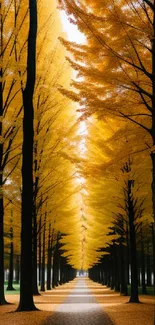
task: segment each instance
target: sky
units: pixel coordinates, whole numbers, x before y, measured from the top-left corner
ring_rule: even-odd
[[[76,25],[70,23],[68,19],[66,14],[65,14],[63,10],[60,14],[61,16],[62,21],[63,31],[67,33],[68,37],[69,42],[70,41],[73,41],[79,43],[84,43],[85,39],[85,37],[78,29]]]

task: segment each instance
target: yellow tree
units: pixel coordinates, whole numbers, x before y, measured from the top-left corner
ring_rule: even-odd
[[[49,7],[43,6],[40,2],[39,9],[40,14],[39,19],[39,26],[37,48],[37,68],[38,66],[34,100],[34,105],[35,109],[34,114],[34,164],[33,187],[33,262],[34,266],[33,279],[33,292],[38,295],[37,280],[36,276],[37,274],[37,221],[40,216],[41,211],[40,209],[44,202],[47,218],[47,223],[52,224],[55,216],[54,207],[53,205],[52,211],[50,201],[55,200],[55,195],[59,194],[61,198],[63,192],[67,194],[65,188],[66,184],[72,176],[73,170],[68,176],[67,169],[70,170],[70,165],[67,166],[65,161],[61,154],[63,148],[66,147],[66,136],[70,130],[74,123],[74,116],[71,115],[71,107],[58,91],[56,85],[58,81],[67,85],[66,76],[69,72],[62,58],[64,54],[64,50],[60,43],[58,46],[57,38],[61,30],[61,27],[59,14],[56,10],[55,3],[52,4],[50,12]],[[53,22],[55,18],[58,23],[56,29],[53,29]],[[66,121],[68,128],[64,125],[64,121]],[[51,37],[52,39],[52,50],[51,47]],[[67,110],[63,108],[67,106]]]
[[[151,169],[151,165],[149,159],[149,152],[143,151],[141,146],[141,153],[137,152],[140,147],[144,135],[139,132],[138,133],[139,138],[137,142],[135,140],[136,136],[136,130],[131,129],[125,125],[125,130],[122,132],[122,124],[118,130],[114,132],[116,128],[111,122],[111,137],[105,141],[106,137],[110,132],[106,132],[109,127],[109,123],[105,123],[101,122],[102,127],[97,127],[97,123],[94,129],[96,136],[91,142],[90,152],[97,158],[93,161],[90,157],[84,168],[84,175],[90,175],[90,188],[92,189],[92,193],[90,197],[90,202],[97,212],[100,212],[103,224],[108,220],[109,226],[113,224],[112,218],[115,216],[115,221],[123,220],[129,224],[130,238],[131,270],[132,277],[131,288],[131,296],[130,301],[134,302],[138,301],[138,284],[136,258],[136,237],[139,223],[144,212],[145,218],[148,218],[148,222],[152,222],[152,212],[150,199]],[[98,213],[96,216],[96,220],[98,220]],[[95,179],[91,180],[95,175]]]
[[[149,1],[143,1],[137,4],[137,1],[121,1],[118,3],[115,1],[102,2],[98,3],[94,1],[89,2],[85,1],[72,2],[68,0],[59,1],[61,8],[65,9],[68,14],[73,14],[74,21],[82,32],[86,34],[86,44],[82,46],[63,41],[66,47],[72,54],[72,58],[68,59],[74,69],[76,69],[83,78],[82,82],[72,82],[77,91],[63,92],[74,100],[80,101],[81,107],[80,111],[84,113],[85,118],[95,112],[102,120],[107,114],[114,115],[118,124],[118,117],[123,117],[141,127],[148,135],[149,140],[147,141],[146,146],[150,147],[150,153],[153,171],[152,176],[152,191],[153,211],[155,211],[154,200],[155,195],[154,186],[155,181],[154,172],[154,140],[154,54],[154,4]],[[89,89],[93,90],[90,93]]]
[[[16,9],[20,6],[20,2],[16,3],[16,1],[9,1],[0,3],[1,15],[0,46],[1,56],[0,79],[0,138],[1,136],[0,145],[0,186],[1,190],[0,207],[0,230],[1,234],[0,239],[0,252],[1,266],[0,273],[1,271],[0,282],[0,304],[5,303],[4,294],[4,267],[4,258],[3,254],[4,250],[3,235],[4,204],[5,188],[5,184],[18,163],[18,157],[20,150],[21,142],[15,140],[21,125],[21,120],[19,119],[21,112],[22,103],[21,90],[21,83],[18,77],[17,61],[16,50],[17,50],[16,45],[17,38],[21,36],[23,23],[26,18],[25,11],[22,5],[22,18],[20,22],[20,28],[18,33],[16,27],[16,21],[19,16],[19,10]],[[20,55],[22,55],[22,48],[19,47],[21,52]]]

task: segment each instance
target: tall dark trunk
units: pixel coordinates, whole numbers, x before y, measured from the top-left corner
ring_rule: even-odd
[[[110,257],[110,286],[111,290],[113,290],[115,285],[115,265],[114,258],[113,254],[114,255],[113,251],[113,247],[112,250]]]
[[[5,299],[4,292],[4,211],[3,198],[4,197],[0,196],[0,305],[8,304],[7,303]],[[2,183],[1,165],[0,167],[0,187]],[[1,159],[2,149],[2,145],[0,143],[0,161]],[[0,129],[1,127],[1,121],[0,123]],[[0,163],[1,164],[1,161]]]
[[[65,267],[65,258],[62,256],[60,256],[60,284],[61,286],[64,282],[65,284],[65,273],[64,275],[65,269],[64,271]]]
[[[33,294],[36,295],[40,295],[38,290],[37,271],[37,220],[36,201],[38,192],[38,188],[39,178],[38,176],[35,176],[33,191],[33,273],[32,277],[33,285]],[[37,174],[38,168],[38,142],[37,139],[34,143],[34,171],[35,175]],[[38,129],[36,132],[38,136]]]
[[[58,239],[59,241],[58,237],[59,238],[57,235],[57,240],[53,256],[53,266],[52,281],[52,287],[55,288],[53,287],[58,286],[59,283],[58,278],[59,262],[59,256],[58,247],[59,249],[58,244]]]
[[[106,256],[105,255],[103,259],[104,271],[104,283],[102,284],[107,285],[108,285],[108,257]]]
[[[10,231],[10,237],[11,241],[10,246],[10,251],[9,266],[9,272],[8,285],[6,290],[16,290],[13,287],[13,264],[14,254],[13,239],[13,229],[11,226]]]
[[[130,245],[130,249],[131,269],[131,294],[129,302],[136,303],[140,302],[139,301],[138,294],[138,278],[137,263],[137,259],[136,240],[136,235],[134,219],[134,211],[132,195],[132,190],[133,182],[134,181],[130,180],[128,182],[128,209],[129,225]]]
[[[153,282],[154,289],[154,293],[155,291],[155,232],[154,227],[155,229],[154,224],[153,222],[151,227],[152,231],[152,239],[153,253],[153,272],[154,284]]]
[[[52,230],[52,237],[51,234],[51,225],[49,225],[49,231],[48,246],[48,253],[47,268],[47,290],[51,290],[51,277],[52,261],[52,257],[53,241],[53,236],[54,232]]]
[[[114,248],[115,254],[114,252],[115,260],[114,258],[115,264],[115,291],[118,292],[120,291],[120,276],[119,261],[119,253],[117,245],[116,244]]]
[[[153,153],[151,154],[152,162],[152,196],[153,208],[154,220],[154,224],[152,224],[152,230],[153,246],[153,266],[154,282],[154,294],[155,292],[155,238],[154,240],[155,236],[155,153]],[[154,105],[154,110],[153,114],[154,116],[153,120],[154,134],[155,132],[155,107]],[[153,145],[155,145],[155,134],[154,137],[154,141]]]
[[[141,284],[141,269],[139,259],[137,260],[137,264],[138,278],[138,285],[140,288]]]
[[[103,270],[103,266],[101,262],[100,267],[100,282],[102,285],[104,281]]]
[[[109,254],[107,257],[108,261],[107,262],[107,278],[108,282],[107,280],[107,286],[110,287],[111,275],[111,258]]]
[[[129,250],[130,252],[129,241],[129,235],[128,222],[126,222],[126,245],[127,243],[126,249],[126,253],[125,257],[127,269],[127,284],[129,284],[129,269],[130,259],[130,255]]]
[[[144,245],[144,240],[143,236],[142,227],[140,231],[141,235],[141,264],[142,280],[142,294],[147,294],[146,286],[145,281],[145,260]]]
[[[146,264],[147,270],[147,286],[151,286],[151,268],[150,257],[149,242],[147,242],[147,251],[146,262],[147,266]]]
[[[40,290],[43,291],[45,291],[45,244],[46,228],[46,214],[45,216],[44,222],[43,233],[43,247],[42,256],[42,260],[41,275],[41,286]]]
[[[37,202],[34,202],[33,207],[33,246],[32,244],[33,250],[32,249],[33,253],[33,271],[32,275],[33,289],[33,295],[40,295],[38,290],[37,275],[37,226],[36,209],[36,205],[35,203]]]
[[[38,264],[39,270],[39,287],[41,284],[41,218],[40,216],[39,225],[39,244],[38,242],[39,248],[39,266]]]
[[[18,285],[19,284],[20,278],[20,257],[18,256],[16,256],[15,263],[15,281]]]
[[[120,294],[125,296],[128,295],[127,286],[127,266],[128,268],[127,264],[126,253],[126,248],[123,244],[121,240],[120,243],[120,269],[119,267],[120,273]]]
[[[30,17],[28,41],[27,69],[27,75],[26,86],[23,92],[23,105],[24,109],[23,126],[23,135],[22,158],[22,209],[21,222],[22,226],[21,233],[21,269],[20,292],[20,300],[19,305],[17,311],[28,311],[35,310],[36,308],[33,301],[32,272],[32,225],[33,203],[33,137],[34,139],[33,122],[34,113],[33,104],[33,98],[36,75],[36,48],[37,26],[37,5],[36,0],[29,0],[29,15]]]

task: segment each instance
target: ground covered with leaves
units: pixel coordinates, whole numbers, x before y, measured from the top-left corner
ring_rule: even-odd
[[[153,325],[154,313],[154,296],[148,296],[140,295],[141,304],[128,304],[129,297],[120,296],[120,294],[115,292],[104,286],[95,283],[89,280],[85,281],[92,295],[96,298],[97,302],[101,304],[105,313],[109,316],[115,325]],[[34,297],[35,304],[40,311],[28,312],[15,312],[18,304],[19,298],[19,294],[15,292],[7,294],[6,297],[7,301],[11,303],[10,305],[0,306],[0,324],[7,325],[42,325],[57,309],[66,299],[70,293],[80,295],[76,288],[74,289],[77,282],[77,279],[50,291],[42,292],[40,296]],[[72,313],[72,305],[70,305],[70,313]],[[89,318],[88,323],[89,325]]]
[[[153,325],[154,318],[154,314],[155,306],[154,308],[155,301],[154,297],[149,295],[139,295],[140,304],[134,303],[129,303],[129,296],[120,296],[120,294],[104,286],[104,287],[99,284],[95,284],[95,287],[93,284],[93,288],[89,287],[99,303],[103,306],[104,310],[108,315],[114,323],[116,325]]]

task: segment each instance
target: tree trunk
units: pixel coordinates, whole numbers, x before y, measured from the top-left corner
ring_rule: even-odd
[[[34,169],[35,177],[33,191],[33,273],[32,277],[33,285],[33,294],[36,295],[40,295],[38,290],[37,271],[37,222],[36,201],[38,190],[39,177],[37,176],[36,175],[36,174],[38,170],[38,151],[37,153],[38,145],[38,141],[35,141],[34,144]],[[38,136],[38,131],[37,134]]]
[[[114,248],[114,253],[115,269],[115,291],[118,292],[120,291],[120,276],[119,261],[119,253],[117,245],[115,245]]]
[[[65,284],[65,277],[64,273],[65,265],[65,258],[62,256],[60,256],[60,284],[61,286],[64,282]]]
[[[129,269],[130,259],[130,255],[129,250],[130,252],[129,241],[129,235],[128,222],[126,222],[126,244],[127,242],[126,251],[126,255],[125,255],[127,270],[127,283],[129,286]]]
[[[26,86],[23,92],[23,104],[24,108],[23,127],[23,135],[22,158],[22,211],[21,222],[22,226],[21,233],[21,269],[20,292],[20,300],[19,305],[17,311],[27,311],[36,310],[33,300],[32,273],[32,225],[33,203],[33,136],[34,138],[33,123],[34,112],[33,105],[33,98],[36,75],[36,48],[37,26],[37,5],[36,0],[29,0],[29,13],[30,17],[28,41],[27,69],[27,77]]]
[[[147,286],[151,286],[151,270],[150,255],[149,246],[149,242],[147,242],[147,254],[146,258],[147,268]]]
[[[104,283],[103,284],[107,286],[108,284],[108,258],[106,255],[103,259],[104,271]]]
[[[145,281],[145,258],[144,247],[144,243],[143,239],[144,240],[142,231],[142,227],[140,233],[141,231],[141,264],[142,280],[142,294],[147,294],[146,286]]]
[[[39,287],[41,284],[41,218],[40,216],[39,225]]]
[[[4,197],[0,196],[0,305],[8,304],[7,303],[5,299],[4,292],[4,213],[3,198]],[[2,175],[0,170],[0,186],[1,188],[2,180]],[[1,158],[2,147],[0,143],[0,156]],[[1,126],[1,121],[0,124]]]
[[[14,256],[13,247],[13,229],[11,226],[10,231],[10,236],[11,240],[10,247],[10,252],[9,267],[9,272],[8,285],[6,290],[16,290],[13,287],[13,260]]]
[[[52,281],[52,286],[54,289],[54,287],[59,285],[58,276],[58,266],[59,262],[58,249],[58,238],[57,236],[57,241],[54,252],[53,257],[53,266]]]
[[[51,225],[49,225],[49,231],[48,246],[48,254],[47,269],[47,290],[51,290],[51,276],[52,260],[52,256],[53,240],[53,233],[54,233],[52,230],[52,237],[51,234]]]
[[[134,220],[134,211],[132,195],[132,188],[133,184],[132,180],[129,180],[128,183],[128,212],[129,222],[130,248],[131,269],[131,294],[129,302],[135,303],[139,303],[138,292],[138,278],[137,263],[137,259],[136,240],[136,234]]]
[[[15,265],[15,281],[18,285],[19,284],[20,278],[20,260],[19,256],[16,256]]]
[[[107,265],[107,278],[108,282],[107,280],[107,286],[110,287],[111,277],[111,258],[109,254],[107,257],[108,258]]]
[[[46,227],[46,213],[45,215],[44,223],[43,232],[43,245],[42,260],[41,275],[41,286],[40,291],[45,291],[45,243]]]
[[[154,227],[154,223],[152,223],[152,228],[151,226],[152,230],[152,239],[153,253],[153,272],[154,284],[153,282],[154,290],[155,293],[155,234]]]
[[[37,226],[36,211],[36,207],[35,203],[37,202],[34,202],[33,209],[33,271],[32,275],[33,289],[33,295],[40,295],[39,291],[38,291],[37,274]]]
[[[115,267],[113,250],[112,251],[110,257],[110,286],[111,290],[113,290],[115,285]]]
[[[120,294],[126,296],[128,295],[127,286],[127,268],[126,251],[126,247],[122,244],[124,243],[120,242],[120,269],[119,267],[120,271]]]

